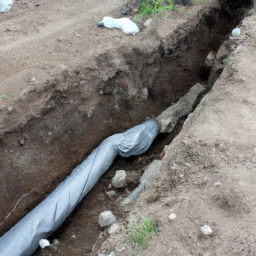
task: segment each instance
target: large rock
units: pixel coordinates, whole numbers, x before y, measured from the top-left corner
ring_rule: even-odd
[[[126,172],[123,170],[117,170],[115,175],[112,179],[112,183],[113,187],[118,189],[120,188],[124,188],[126,183],[125,181],[126,179]]]
[[[161,128],[160,132],[163,133],[167,133],[171,132],[180,118],[186,116],[191,113],[197,101],[199,94],[203,92],[205,90],[204,86],[198,83],[197,84],[193,86],[185,96],[180,99],[177,103],[173,105],[168,108],[157,117],[156,119],[160,124]]]
[[[111,211],[107,210],[103,212],[99,215],[99,222],[98,222],[101,227],[105,227],[109,226],[115,222],[116,220],[116,218]]]

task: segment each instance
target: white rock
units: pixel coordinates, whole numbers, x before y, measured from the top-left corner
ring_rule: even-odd
[[[135,23],[130,20],[131,19],[125,18],[115,19],[111,17],[104,17],[102,21],[97,24],[98,27],[103,26],[107,28],[116,28],[120,29],[126,34],[130,34],[134,35],[139,32],[139,29]]]
[[[169,215],[169,219],[172,220],[173,220],[178,216],[174,213],[173,213]]]
[[[221,184],[218,180],[216,183],[214,183],[215,186],[219,186]]]
[[[145,27],[149,26],[153,19],[151,18],[152,19],[147,19],[145,23],[144,24]]]
[[[15,1],[16,0],[0,0],[0,13],[4,12],[8,12],[11,8]]]
[[[107,210],[103,212],[99,215],[99,222],[98,222],[101,227],[105,227],[109,226],[115,222],[116,221],[116,217],[113,215],[111,211]]]
[[[50,246],[50,242],[46,239],[41,239],[39,242],[39,244],[41,248],[46,248],[44,247]]]
[[[112,234],[115,233],[115,230],[116,232],[119,227],[119,225],[115,223],[111,225],[107,230],[108,234]]]
[[[109,198],[114,198],[112,197],[116,196],[116,192],[114,191],[107,191],[105,192]]]
[[[232,30],[232,35],[233,37],[238,36],[242,33],[241,32],[240,28],[236,28]]]
[[[112,184],[114,188],[123,188],[125,186],[126,172],[123,170],[117,170],[115,175],[112,179]]]
[[[205,226],[200,227],[201,232],[205,235],[207,236],[212,234],[213,232],[211,228],[207,225],[203,225]]]
[[[148,97],[148,89],[147,88],[143,88],[142,92],[141,93],[141,98],[145,99],[145,101]]]
[[[34,77],[29,81],[33,82],[37,79]]]
[[[11,112],[13,110],[13,106],[9,106],[11,107],[8,107],[8,111]]]

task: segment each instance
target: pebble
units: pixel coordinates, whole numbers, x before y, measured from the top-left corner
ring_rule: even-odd
[[[87,115],[88,115],[88,117],[94,116],[92,115],[95,113],[91,110],[90,110]]]
[[[30,82],[34,82],[36,79],[34,76],[30,81]]]
[[[219,186],[221,184],[218,180],[216,183],[214,183],[215,186]]]
[[[50,246],[50,242],[46,239],[41,239],[39,242],[39,244],[42,249],[48,246]]]
[[[207,225],[203,225],[205,226],[200,227],[201,232],[205,235],[208,236],[212,234],[213,232],[211,228]]]
[[[11,107],[8,107],[8,111],[11,112],[13,110],[13,106],[9,106]]]
[[[235,28],[234,30],[233,28],[232,35],[233,37],[238,36],[242,33],[241,32],[240,28]]]
[[[24,145],[25,141],[24,139],[20,139],[19,141],[20,145]]]
[[[141,93],[141,98],[145,99],[145,101],[148,97],[148,89],[146,88],[144,88]]]
[[[116,220],[116,218],[111,211],[107,210],[103,212],[99,215],[99,222],[98,222],[101,227],[105,227],[109,226],[115,222]]]
[[[107,230],[107,232],[109,235],[115,233],[115,230],[116,232],[119,227],[119,225],[115,223],[111,225]]]
[[[117,170],[115,175],[112,179],[112,184],[114,188],[124,188],[125,186],[126,172],[123,170]]]
[[[77,237],[74,235],[70,236],[74,239]]]
[[[173,220],[178,216],[174,213],[173,213],[169,215],[169,219],[172,220]]]
[[[145,23],[144,24],[145,27],[149,26],[153,19],[151,18],[152,19],[147,19]]]
[[[116,197],[116,195],[115,191],[107,191],[105,192],[110,199],[114,197],[115,195]]]

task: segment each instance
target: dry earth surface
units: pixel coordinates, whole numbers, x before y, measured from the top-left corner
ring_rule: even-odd
[[[0,15],[0,164],[0,236],[4,233],[40,202],[104,139],[111,134],[123,131],[144,121],[146,117],[158,115],[182,96],[198,81],[207,86],[207,81],[200,77],[200,65],[210,50],[217,50],[240,20],[223,10],[227,1],[211,0],[206,4],[198,3],[192,6],[180,6],[185,12],[160,13],[146,29],[140,24],[141,31],[136,37],[123,35],[121,31],[95,27],[104,16],[120,17],[118,13],[124,2],[116,0],[92,2],[88,0],[64,1],[21,1],[16,1],[11,11]],[[245,18],[240,48],[230,58],[221,77],[191,116],[178,136],[165,151],[161,169],[155,178],[150,190],[143,193],[132,212],[134,216],[150,213],[158,220],[161,227],[159,234],[151,241],[151,248],[139,255],[255,255],[254,171],[256,167],[255,132],[254,115],[255,111],[254,66],[256,47],[254,26],[255,16]],[[63,225],[50,239],[59,239],[62,248],[56,255],[91,255],[92,246],[98,241],[92,254],[96,254],[105,237],[97,240],[101,228],[97,224],[99,213],[107,208],[113,211],[120,222],[124,221],[126,213],[115,200],[111,200],[104,194],[116,169],[124,169],[133,173],[137,177],[152,160],[162,158],[161,152],[179,131],[184,120],[181,120],[172,134],[160,136],[148,153],[139,158],[126,159],[119,158]],[[118,255],[132,255],[132,248],[124,242],[123,231],[119,232],[106,241],[101,248],[106,251],[116,250]],[[205,223],[213,228],[213,236],[209,238],[201,237],[199,229]],[[177,218],[172,222],[167,221],[171,212],[177,213]],[[143,99],[141,93],[144,87],[148,89],[148,99]],[[48,251],[38,250],[35,255],[47,255]],[[118,195],[126,196],[129,191],[119,191]],[[156,193],[156,201],[149,199]],[[15,204],[25,195],[13,211]]]

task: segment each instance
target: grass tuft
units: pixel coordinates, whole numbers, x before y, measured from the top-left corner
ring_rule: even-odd
[[[127,242],[131,243],[134,246],[135,250],[135,254],[140,251],[148,248],[150,244],[150,240],[156,233],[159,229],[156,222],[151,215],[146,215],[148,216],[143,217],[140,219],[135,220],[128,229],[126,234],[127,236]]]
[[[168,0],[169,5],[166,5],[165,0],[144,0],[146,1],[142,2],[139,8],[139,14],[134,17],[133,21],[135,22],[139,22],[143,16],[148,15],[154,17],[155,17],[158,12],[162,10],[167,10],[169,11],[176,10],[183,13],[185,12],[181,9],[177,7],[175,7],[173,2],[171,1],[173,0]]]

